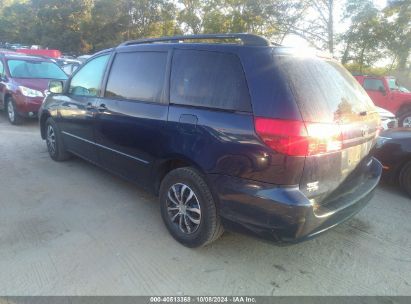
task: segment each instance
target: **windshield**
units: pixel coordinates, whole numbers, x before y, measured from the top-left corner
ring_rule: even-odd
[[[55,64],[51,62],[43,61],[38,61],[16,60],[8,60],[8,65],[11,77],[16,78],[31,78],[54,79],[60,79],[64,80],[67,79],[67,75]]]
[[[278,56],[276,60],[277,65],[296,101],[299,107],[304,121],[320,122],[347,121],[358,119],[358,113],[365,111],[375,111],[372,101],[362,87],[351,75],[347,70],[338,63],[332,60],[325,60],[318,58],[311,58],[288,56]]]
[[[399,89],[400,91],[406,93],[411,93],[409,92],[411,91],[406,88],[402,86],[400,86]]]
[[[399,90],[401,92],[409,93],[410,91],[399,83],[395,78],[389,78],[388,81],[390,90]]]

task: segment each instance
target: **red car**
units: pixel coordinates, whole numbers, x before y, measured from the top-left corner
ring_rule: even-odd
[[[29,56],[13,53],[2,52],[0,55],[0,109],[6,110],[9,121],[13,124],[17,124],[21,123],[24,117],[36,117],[45,95],[48,85],[50,79],[56,79],[66,80],[67,76],[59,66],[50,60],[42,58]]]
[[[399,119],[398,124],[402,127],[411,127],[411,93],[405,88],[399,85],[397,81],[394,77],[390,76],[379,77],[377,76],[366,76],[362,75],[360,76],[354,76],[364,88],[374,103],[374,104],[395,114]]]

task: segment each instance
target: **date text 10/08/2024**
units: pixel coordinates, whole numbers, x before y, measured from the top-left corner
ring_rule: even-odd
[[[170,296],[168,297],[150,297],[150,303],[257,303],[256,298],[252,297],[242,296],[230,296],[232,297],[220,296],[215,297],[213,296],[198,296],[194,297],[186,296]]]

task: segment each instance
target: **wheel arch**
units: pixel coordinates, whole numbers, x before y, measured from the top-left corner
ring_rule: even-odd
[[[46,132],[45,128],[47,119],[52,116],[51,115],[48,111],[43,111],[40,116],[39,123],[40,123],[40,127],[41,137],[42,139],[46,139]]]
[[[154,179],[153,189],[155,194],[158,196],[161,183],[165,176],[170,172],[175,169],[186,167],[191,167],[195,169],[200,172],[205,177],[205,172],[197,163],[190,159],[182,155],[173,155],[154,165],[153,171]]]
[[[411,112],[411,100],[406,100],[408,101],[404,101],[404,102],[401,106],[396,113],[396,117],[400,117],[406,113],[409,112]]]
[[[9,92],[7,92],[4,97],[5,104],[8,99],[13,97],[11,93]]]
[[[7,91],[5,95],[4,96],[3,103],[3,107],[6,112],[7,109],[7,104],[9,99],[13,97],[11,93]]]

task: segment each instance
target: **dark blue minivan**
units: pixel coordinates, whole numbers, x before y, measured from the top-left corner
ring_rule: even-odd
[[[52,81],[40,111],[41,137],[45,139],[51,159],[62,161],[74,154],[142,186],[159,195],[162,218],[171,234],[176,240],[189,247],[203,246],[217,239],[225,229],[244,232],[279,242],[296,242],[313,237],[352,216],[370,201],[381,174],[381,164],[368,154],[378,134],[379,116],[367,94],[354,78],[334,59],[294,49],[272,45],[264,38],[248,34],[224,34],[169,37],[125,42],[119,46],[96,54],[78,69],[66,82]]]

